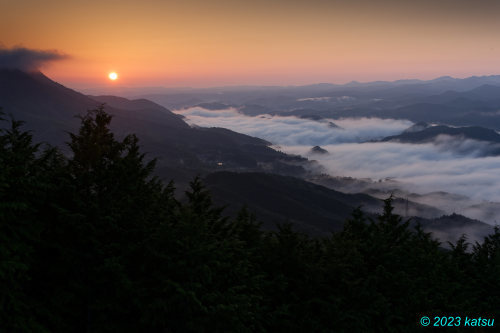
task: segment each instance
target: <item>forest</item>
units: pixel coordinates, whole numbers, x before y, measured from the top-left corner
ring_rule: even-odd
[[[201,178],[193,179],[183,198],[176,197],[174,182],[165,183],[155,176],[155,162],[141,152],[139,140],[134,134],[118,140],[109,128],[112,118],[102,107],[82,115],[79,131],[68,135],[68,155],[57,148],[34,142],[32,133],[23,130],[23,122],[3,115],[0,139],[0,332],[410,332],[424,330],[420,323],[421,316],[462,316],[495,318],[500,312],[500,229],[480,243],[469,244],[466,235],[447,248],[421,229],[393,212],[392,196],[381,202],[381,213],[374,218],[365,215],[361,207],[353,211],[342,230],[327,237],[314,237],[294,230],[293,225],[284,221],[273,231],[263,229],[257,217],[243,205],[237,217],[226,217],[223,207],[215,206]]]

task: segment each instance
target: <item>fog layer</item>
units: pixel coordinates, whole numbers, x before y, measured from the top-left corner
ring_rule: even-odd
[[[443,191],[466,196],[472,199],[454,203],[454,199],[441,202],[429,202],[450,213],[454,212],[481,219],[491,223],[495,221],[499,205],[495,204],[495,212],[488,211],[488,218],[482,213],[487,211],[480,206],[475,208],[468,207],[477,203],[492,206],[486,202],[500,202],[500,157],[482,157],[484,152],[493,148],[488,143],[445,136],[438,137],[435,142],[423,144],[405,144],[393,142],[369,142],[386,136],[398,134],[413,124],[409,121],[401,120],[370,118],[323,120],[319,121],[290,117],[263,115],[255,117],[244,116],[233,109],[213,111],[196,107],[175,112],[184,115],[190,124],[207,127],[222,127],[268,140],[285,152],[302,155],[319,162],[331,176],[348,176],[358,178],[370,178],[374,180],[394,178],[400,189],[421,194],[439,191]],[[320,146],[329,152],[325,154],[310,153],[312,146]]]

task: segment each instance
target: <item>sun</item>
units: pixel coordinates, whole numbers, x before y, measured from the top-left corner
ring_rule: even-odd
[[[118,74],[115,72],[111,72],[111,74],[110,72],[108,76],[109,78],[109,79],[114,81],[115,80],[118,78]]]

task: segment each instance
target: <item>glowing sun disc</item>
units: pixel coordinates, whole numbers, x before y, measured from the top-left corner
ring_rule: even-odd
[[[116,80],[118,78],[118,74],[114,72],[110,72],[108,76],[110,80]]]

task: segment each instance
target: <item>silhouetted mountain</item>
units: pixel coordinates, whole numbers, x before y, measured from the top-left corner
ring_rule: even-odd
[[[0,105],[6,113],[13,114],[15,118],[26,122],[26,126],[34,131],[35,137],[53,144],[60,144],[67,140],[67,136],[65,132],[74,130],[79,122],[74,117],[83,114],[89,109],[93,109],[104,103],[108,104],[106,111],[114,116],[114,130],[120,134],[129,133],[129,128],[137,126],[137,134],[147,134],[142,123],[170,128],[189,129],[188,125],[177,116],[166,109],[152,102],[144,100],[130,101],[120,97],[104,96],[91,98],[61,85],[51,80],[40,72],[26,73],[19,70],[0,70]]]
[[[300,115],[299,119],[300,118],[305,119],[316,120],[314,121],[319,121],[323,119],[325,119],[321,116],[312,114],[307,114],[303,115]]]
[[[405,101],[401,101],[394,105],[387,105],[383,108],[378,109],[356,110],[365,116],[369,113],[374,116],[407,119],[417,122],[437,122],[460,126],[465,126],[472,125],[500,129],[500,120],[498,117],[498,110],[500,107],[500,87],[492,84],[482,84],[470,90],[448,90],[439,94],[425,97],[411,98]],[[479,78],[473,82],[480,83],[489,82],[488,77],[483,82]],[[492,83],[499,84],[498,82],[492,80]],[[402,106],[397,104],[406,104]]]
[[[131,111],[137,111],[129,115],[139,117],[143,120],[148,120],[161,121],[165,126],[170,127],[188,128],[189,126],[182,119],[179,115],[173,113],[169,110],[155,103],[145,99],[130,100],[122,97],[112,96],[88,96],[91,98],[99,102],[117,109]]]
[[[365,194],[346,194],[296,178],[264,173],[248,173],[218,172],[207,175],[204,180],[211,192],[216,202],[223,205],[230,204],[226,212],[235,214],[242,205],[247,205],[250,210],[255,212],[266,228],[273,229],[276,223],[281,223],[287,221],[293,223],[297,229],[315,235],[327,234],[332,231],[341,229],[345,221],[351,214],[354,208],[358,206],[368,206],[373,209],[381,207],[381,201]]]
[[[484,84],[471,90],[465,91],[448,91],[441,94],[429,97],[429,100],[440,103],[449,103],[455,100],[459,100],[464,101],[464,100],[481,101],[490,101],[500,102],[500,86],[493,85],[489,84]]]
[[[391,136],[382,139],[381,141],[396,141],[404,143],[422,143],[431,142],[435,140],[437,136],[441,135],[458,136],[462,138],[495,143],[500,143],[500,134],[493,130],[485,128],[473,126],[471,127],[452,127],[440,125],[441,126],[434,126],[428,127],[420,131],[412,132],[406,131],[399,135]]]
[[[239,111],[244,114],[252,116],[263,114],[273,113],[272,112],[272,110],[266,107],[265,107],[258,105],[253,104],[249,105],[243,105],[243,106],[239,108]]]
[[[26,121],[27,128],[32,129],[37,141],[44,141],[65,148],[64,142],[68,140],[67,131],[75,131],[79,121],[74,116],[84,114],[86,110],[94,109],[105,102],[107,112],[113,115],[112,130],[119,136],[132,133],[136,134],[149,157],[159,157],[158,171],[162,174],[173,177],[182,170],[193,170],[189,177],[196,172],[223,168],[243,170],[278,170],[283,173],[298,174],[304,171],[300,165],[305,159],[284,154],[271,149],[266,141],[224,129],[210,128],[191,128],[182,119],[165,108],[147,100],[132,100],[111,96],[103,96],[89,97],[54,82],[41,73],[27,73],[17,70],[0,70],[0,105],[6,113],[11,113],[17,119]]]
[[[311,148],[310,153],[317,154],[328,154],[328,151],[324,149],[319,146],[313,146],[315,147]]]
[[[200,107],[209,110],[221,110],[226,109],[230,107],[230,105],[225,104],[221,103],[214,102],[210,103],[202,103],[195,105],[198,107]]]
[[[425,218],[435,218],[445,214],[437,202],[432,200],[413,200],[413,197],[409,197],[408,193],[400,191],[398,187],[398,182],[390,179],[375,181],[371,179],[364,179],[348,177],[335,177],[325,174],[321,174],[306,178],[307,180],[318,185],[324,186],[330,189],[347,193],[364,193],[373,197],[383,200],[393,195],[394,197],[392,202],[395,213],[405,217],[418,216]],[[379,213],[380,206],[368,206],[364,205],[363,210],[373,213]]]
[[[412,133],[421,131],[429,127],[430,125],[425,122],[419,122],[406,129],[403,133]]]
[[[231,215],[236,215],[242,205],[246,205],[251,211],[255,212],[258,218],[266,229],[276,229],[276,223],[290,222],[294,224],[294,228],[312,235],[327,235],[331,232],[341,229],[346,219],[350,217],[354,208],[361,207],[373,217],[375,213],[380,213],[382,200],[366,194],[348,194],[292,177],[263,173],[249,173],[217,172],[207,175],[204,179],[217,204],[226,206],[225,212]],[[469,234],[471,239],[478,240],[491,233],[493,229],[491,225],[456,214],[436,218],[411,218],[412,224],[420,223],[426,232],[433,232],[435,237],[444,242],[457,239],[464,233]],[[422,215],[433,216],[438,216],[443,213],[436,208],[399,198],[394,198],[395,213],[408,217],[427,211]]]
[[[495,75],[459,79],[446,76],[431,80],[401,80],[390,82],[381,81],[361,83],[355,82],[343,85],[324,84],[304,86],[272,87],[234,87],[195,89],[185,91],[165,90],[165,94],[143,95],[167,107],[174,105],[172,101],[177,101],[175,107],[189,107],[203,102],[220,103],[237,107],[241,112],[252,116],[265,113],[276,115],[290,115],[319,118],[368,117],[407,119],[416,122],[434,122],[459,126],[480,126],[500,130],[500,118],[497,113],[500,108],[500,76]]]
[[[67,131],[75,131],[79,121],[74,116],[105,103],[107,111],[114,116],[111,127],[118,136],[131,133],[137,134],[144,149],[152,157],[160,157],[157,170],[160,175],[175,179],[181,184],[197,173],[205,174],[215,170],[263,171],[292,175],[304,174],[302,165],[307,159],[278,152],[269,147],[269,142],[221,128],[191,128],[179,117],[160,105],[144,99],[133,100],[112,96],[86,96],[52,81],[40,72],[28,73],[17,70],[0,70],[0,104],[7,113],[12,113],[16,119],[25,120],[37,139],[64,147],[63,143],[68,140]],[[316,234],[338,229],[355,206],[363,205],[370,211],[380,206],[379,200],[367,195],[348,195],[297,179],[260,173],[238,174],[226,172],[208,176],[207,181],[221,203],[229,203],[235,206],[245,202],[257,211],[267,223],[288,218],[303,229]],[[493,142],[500,142],[498,133],[482,128],[459,129],[442,126],[434,126],[415,133],[404,133],[414,140],[426,140],[440,134],[456,135]],[[277,99],[285,100],[283,89],[274,88],[272,94],[280,93]],[[267,93],[262,101],[272,99],[271,95]],[[482,86],[481,91],[494,88]],[[333,88],[328,85],[321,88]],[[309,91],[316,89],[312,86]],[[324,95],[324,91],[317,94]]]
[[[477,220],[471,219],[458,214],[452,214],[450,215],[444,215],[438,218],[433,219],[413,218],[412,224],[416,225],[417,223],[421,225],[424,230],[432,233],[434,237],[439,239],[443,243],[450,242],[455,243],[462,235],[466,234],[468,241],[472,243],[481,242],[484,238],[486,236],[494,232],[494,227],[490,225]]]
[[[51,80],[39,72],[27,73],[17,70],[0,69],[0,105],[5,113],[14,115],[16,119],[26,121],[26,127],[34,131],[35,139],[61,145],[68,138],[63,131],[75,131],[79,123],[74,117],[79,114],[83,114],[86,110],[96,108],[99,103],[77,92],[67,88]]]

